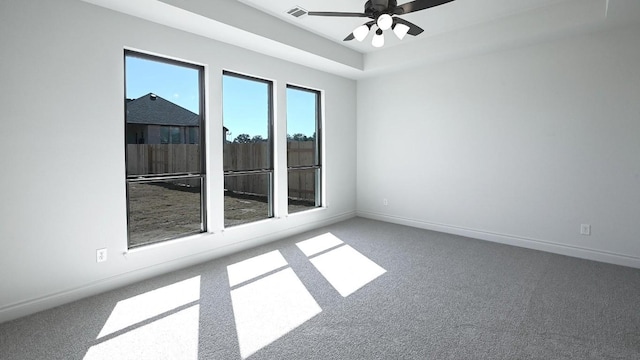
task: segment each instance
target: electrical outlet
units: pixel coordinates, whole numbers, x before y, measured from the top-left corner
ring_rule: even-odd
[[[589,224],[581,224],[580,229],[580,233],[581,235],[585,235],[587,236],[591,235],[591,225]]]
[[[98,263],[103,262],[107,260],[107,249],[105,248],[101,249],[98,249],[96,252],[96,260]]]
[[[383,204],[384,206],[388,206],[388,199],[386,198],[383,199]]]

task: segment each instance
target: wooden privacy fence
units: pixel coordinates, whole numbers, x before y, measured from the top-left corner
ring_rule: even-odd
[[[260,142],[258,143],[225,143],[223,149],[224,153],[223,160],[224,171],[240,171],[251,170],[266,169],[271,167],[270,163],[269,144],[266,142]]]
[[[289,198],[315,201],[316,187],[316,170],[312,169],[298,171],[294,170],[288,171],[288,193]],[[316,156],[315,141],[292,141],[287,143],[287,166],[291,167],[300,166],[311,166],[316,165]]]
[[[164,174],[173,173],[186,173],[191,172],[196,173],[200,172],[200,146],[192,144],[127,144],[127,175],[134,175]]]
[[[195,173],[200,172],[200,145],[194,144],[127,144],[127,175],[136,175],[165,174],[174,173]],[[265,169],[271,168],[270,161],[269,147],[267,142],[258,143],[224,143],[224,171],[241,171]],[[265,174],[230,176],[225,177],[225,189],[238,193],[255,194],[266,196],[269,186],[269,176]],[[289,197],[298,199],[311,200],[315,199],[315,170],[305,170],[303,171],[289,171],[288,176]],[[288,166],[311,166],[315,164],[315,142],[311,141],[287,142],[288,151],[287,156]]]

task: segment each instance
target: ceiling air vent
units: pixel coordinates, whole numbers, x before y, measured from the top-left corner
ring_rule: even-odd
[[[304,9],[299,6],[296,6],[291,9],[287,11],[288,14],[293,16],[297,18],[299,18],[305,15],[307,15],[308,12]]]

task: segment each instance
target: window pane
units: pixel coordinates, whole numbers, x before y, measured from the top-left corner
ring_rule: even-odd
[[[201,220],[201,178],[186,179],[128,184],[129,208],[129,248],[150,243],[179,237],[185,235],[203,231],[203,226]]]
[[[154,243],[206,231],[205,203],[203,186],[204,172],[204,154],[201,146],[203,117],[202,108],[204,67],[125,50],[125,121],[128,229],[128,248]]]
[[[171,127],[171,142],[172,144],[176,144],[187,143],[183,141],[182,142],[181,132],[181,128],[179,127]]]
[[[317,186],[319,183],[320,173],[320,169],[306,169],[302,170],[289,170],[288,175],[288,212],[292,213],[305,210],[319,206],[319,192]]]
[[[126,56],[126,136],[128,144],[189,144],[193,149],[187,150],[191,153],[199,153],[200,147],[197,141],[190,145],[184,135],[187,128],[194,128],[196,132],[200,131],[201,118],[200,113],[200,97],[199,69],[135,56]],[[129,166],[134,172],[127,175],[145,175],[162,174],[175,167],[171,162],[182,161],[183,158],[171,158],[170,150],[157,148],[138,149],[131,153],[127,152],[127,161],[139,163],[140,151],[148,150],[160,152],[143,154],[145,160],[151,162],[142,167],[133,169]]]
[[[272,169],[269,141],[271,121],[270,116],[271,106],[270,101],[271,83],[263,81],[226,74],[223,77],[223,114],[225,133],[225,145],[233,144],[233,146],[224,146],[224,171],[235,171],[265,169]]]
[[[272,83],[268,81],[226,72],[223,75],[223,167],[225,174],[225,202],[224,211],[225,227],[243,224],[272,217],[273,211],[272,191],[273,187],[273,174],[271,130],[272,126]]]
[[[188,128],[189,132],[189,144],[195,144],[198,142],[196,129],[198,129],[195,127],[190,127]]]
[[[317,142],[318,104],[318,93],[291,87],[287,87],[287,132],[288,154],[288,166],[306,166],[319,165],[318,149]]]
[[[292,213],[321,206],[321,171],[320,144],[321,129],[320,122],[320,92],[301,88],[289,85],[287,89],[287,156],[288,178],[288,212]]]
[[[225,175],[224,208],[225,227],[237,225],[251,222],[272,217],[271,210],[271,173],[263,174],[235,175]]]
[[[164,126],[160,128],[160,143],[163,144],[170,144],[169,127]]]

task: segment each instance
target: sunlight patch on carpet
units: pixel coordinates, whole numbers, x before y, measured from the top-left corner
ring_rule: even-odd
[[[310,259],[311,262],[316,268],[325,278],[343,297],[347,297],[386,272],[387,271],[359,252],[348,245],[345,245]]]
[[[192,278],[182,281],[123,300],[118,302],[99,334],[98,339],[108,335],[135,325],[147,320],[161,315],[177,308],[194,302],[200,300],[200,275]]]
[[[291,268],[287,268],[232,290],[231,297],[241,357],[245,359],[301,325],[322,311],[318,304]],[[260,275],[260,271],[255,272]]]
[[[159,359],[198,360],[199,322],[199,305],[194,305],[185,309],[125,332],[119,335],[99,343],[91,347],[83,359],[88,360],[109,359],[128,360]]]
[[[344,242],[338,238],[334,235],[330,233],[326,233],[315,237],[308,240],[303,241],[296,244],[301,251],[308,257],[312,256],[321,252],[340,245]]]
[[[279,251],[276,250],[271,252],[248,259],[228,266],[227,268],[230,286],[232,287],[241,283],[252,279],[277,269],[288,265],[287,262]]]

